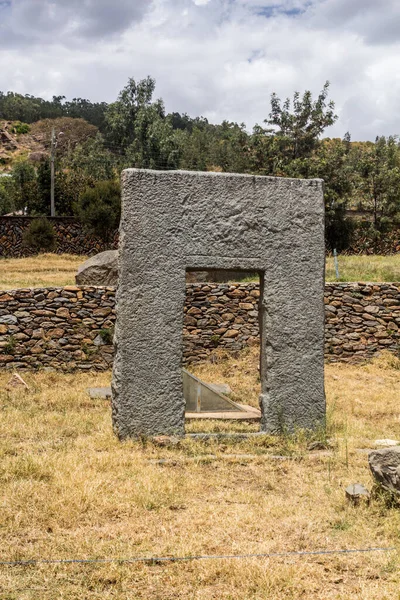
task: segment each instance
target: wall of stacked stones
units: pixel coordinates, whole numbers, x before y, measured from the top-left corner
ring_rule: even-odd
[[[110,249],[116,249],[118,246],[118,232],[116,232],[112,241],[108,244],[85,231],[81,223],[77,220],[73,218],[63,217],[47,217],[54,229],[56,237],[56,253],[61,254],[92,255]],[[8,217],[4,216],[0,218],[0,257],[5,258],[18,258],[34,254],[35,252],[23,246],[23,233],[34,219],[30,217]]]
[[[0,292],[0,369],[29,369],[52,368],[66,371],[83,370],[105,370],[111,367],[113,359],[112,337],[115,319],[115,289],[110,287],[68,286],[63,288],[27,289]],[[383,349],[400,354],[400,284],[358,284],[337,283],[325,285],[326,330],[325,356],[328,361],[359,362],[370,358]],[[234,351],[259,343],[258,314],[259,288],[257,283],[227,284],[193,284],[188,284],[184,313],[184,363],[205,359],[218,348]]]

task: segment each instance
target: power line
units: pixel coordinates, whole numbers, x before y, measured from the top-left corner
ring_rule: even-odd
[[[398,549],[394,547],[373,547],[362,549],[344,549],[328,550],[306,551],[295,551],[264,553],[243,554],[233,555],[201,555],[149,557],[115,558],[93,559],[39,559],[8,561],[0,561],[0,566],[35,566],[41,564],[89,564],[128,563],[148,563],[152,564],[172,562],[186,562],[204,560],[224,560],[239,559],[292,557],[313,556],[343,554],[356,554],[378,552],[392,552]]]

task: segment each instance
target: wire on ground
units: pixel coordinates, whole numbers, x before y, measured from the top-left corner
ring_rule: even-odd
[[[152,564],[172,562],[184,562],[204,560],[224,560],[237,559],[293,557],[342,554],[355,554],[377,552],[390,552],[398,550],[394,547],[373,547],[362,549],[345,549],[329,550],[307,551],[295,551],[264,553],[245,554],[233,555],[193,555],[177,557],[143,557],[121,558],[87,559],[40,559],[5,561],[0,561],[0,566],[35,566],[41,564],[94,564],[117,563],[148,563]]]

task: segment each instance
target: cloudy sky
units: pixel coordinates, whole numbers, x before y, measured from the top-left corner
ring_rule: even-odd
[[[113,101],[130,76],[139,79],[151,74],[157,81],[157,96],[163,97],[168,111],[186,112],[193,116],[203,115],[214,123],[226,119],[246,123],[248,130],[268,116],[270,95],[274,90],[282,98],[297,90],[311,89],[316,95],[327,79],[331,81],[331,91],[340,119],[327,134],[338,137],[350,130],[353,139],[373,139],[378,135],[400,134],[400,0],[0,0],[0,90],[11,90],[49,98],[53,95],[88,98],[94,101]]]

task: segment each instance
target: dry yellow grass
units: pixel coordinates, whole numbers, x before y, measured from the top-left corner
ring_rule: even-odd
[[[21,288],[56,287],[74,284],[74,279],[78,266],[86,260],[86,257],[66,254],[61,255],[49,254],[17,259],[0,259],[0,290],[7,290]]]
[[[369,506],[351,507],[345,500],[344,487],[358,481],[372,487],[366,454],[357,452],[357,448],[371,447],[375,438],[400,438],[399,406],[400,370],[397,360],[384,358],[378,363],[365,366],[327,365],[326,375],[331,453],[307,453],[307,437],[300,432],[294,437],[255,439],[243,441],[203,442],[184,439],[177,447],[158,447],[150,441],[120,443],[112,434],[109,402],[87,398],[86,387],[109,384],[110,374],[25,374],[32,392],[3,391],[9,375],[0,374],[0,559],[120,557],[251,553],[381,546],[400,546],[400,509],[388,503],[381,494],[374,497]],[[4,600],[106,599],[131,600],[143,599],[254,600],[326,600],[330,599],[399,600],[399,553],[383,553],[231,560],[196,561],[184,563],[64,565],[42,565],[26,567],[0,567],[0,598]],[[215,381],[229,381],[237,397],[254,402],[257,391],[257,352],[253,350],[238,358],[196,368],[196,372]],[[231,459],[227,454],[257,454],[255,459]],[[277,462],[267,457],[271,454],[291,455],[292,459]],[[174,459],[163,466],[150,461],[160,458]],[[218,460],[201,459],[213,452]],[[237,374],[244,368],[243,382]]]

